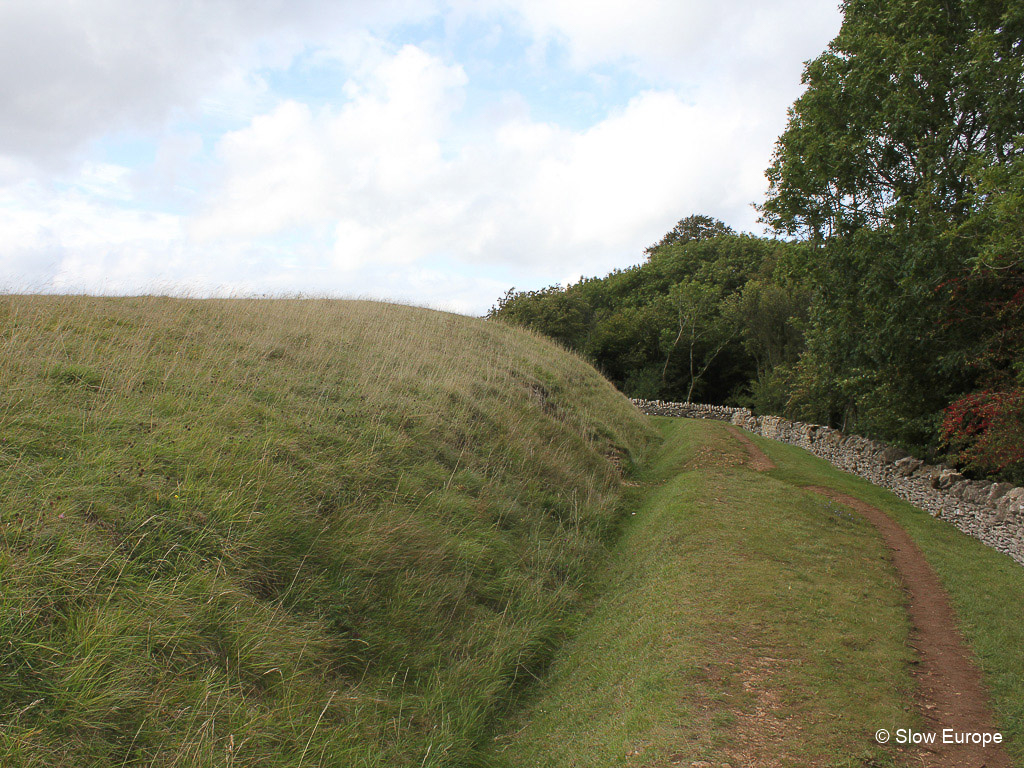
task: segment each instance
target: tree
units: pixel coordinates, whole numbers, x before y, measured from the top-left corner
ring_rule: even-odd
[[[779,414],[786,412],[790,397],[790,381],[793,370],[805,348],[804,335],[811,295],[804,286],[791,282],[787,284],[767,279],[753,279],[746,284],[739,295],[738,308],[745,347],[756,362],[757,376],[750,383],[752,405],[761,412]]]
[[[981,174],[976,197],[977,213],[957,230],[959,236],[966,237],[977,253],[970,272],[963,281],[965,292],[973,299],[969,304],[976,321],[968,331],[976,342],[976,356],[972,362],[981,372],[987,386],[1002,388],[1013,386],[1024,389],[1024,257],[1024,154],[1008,164],[990,167]]]
[[[557,284],[539,290],[531,291],[520,291],[510,288],[488,312],[487,319],[499,319],[515,324],[538,329],[570,348],[579,348],[585,338],[591,319],[591,309],[579,294]]]
[[[957,229],[954,240],[966,240],[977,252],[970,269],[952,283],[954,301],[948,322],[962,329],[963,336],[971,342],[962,346],[966,365],[976,373],[982,389],[960,397],[945,409],[941,435],[954,460],[971,471],[998,475],[1017,484],[1024,482],[1024,307],[1024,157],[1016,157],[1012,163],[987,168],[980,174],[975,199],[976,213]]]
[[[656,244],[645,249],[645,253],[650,255],[667,245],[681,245],[689,242],[704,240],[724,235],[734,235],[735,231],[721,221],[705,215],[692,215],[682,219]]]
[[[966,257],[956,246],[937,237],[925,237],[908,227],[892,227],[879,230],[864,228],[848,236],[830,241],[812,267],[813,298],[807,323],[806,348],[797,367],[793,403],[794,415],[905,445],[936,446],[942,409],[952,400],[975,385],[975,376],[964,364],[964,351],[971,343],[965,329],[949,321],[955,309],[951,277],[963,272]]]
[[[818,247],[811,274],[812,301],[807,324],[806,349],[793,370],[791,407],[796,414],[909,445],[938,447],[944,407],[982,385],[981,351],[998,349],[1019,354],[1021,348],[996,331],[1016,310],[1011,268],[995,273],[979,264],[986,248],[1010,252],[1020,243],[1016,206],[1008,204],[1017,179],[1005,175],[1024,154],[1016,138],[1024,133],[1024,5],[1017,0],[843,0],[843,28],[822,55],[807,64],[804,74],[805,92],[795,103],[767,174],[770,185],[761,216],[779,232],[801,237]]]
[[[735,302],[724,297],[722,286],[703,283],[693,279],[687,279],[671,287],[669,297],[676,314],[676,333],[674,339],[668,347],[662,372],[662,382],[666,380],[672,356],[680,343],[684,341],[688,359],[688,383],[686,402],[691,402],[694,388],[725,347],[736,338],[738,329],[734,310]]]
[[[767,173],[771,188],[762,209],[763,219],[779,231],[819,239],[850,234],[859,228],[925,221],[940,229],[964,220],[971,212],[972,168],[1003,163],[1023,150],[1013,140],[1024,131],[1024,45],[1024,6],[1017,0],[844,0],[842,29],[823,54],[807,64],[803,78],[806,90],[791,109],[788,127],[777,143],[773,162]]]
[[[1015,156],[1012,161],[999,165],[987,166],[979,175],[973,201],[975,212],[969,220],[959,227],[957,234],[977,243],[978,258],[975,267],[1010,273],[1024,272],[1024,137],[1018,142]]]
[[[791,299],[796,296],[793,272],[804,272],[811,250],[805,246],[746,235],[719,234],[712,237],[695,237],[662,246],[652,258],[640,265],[617,270],[602,278],[587,278],[565,288],[556,286],[538,291],[508,292],[489,313],[490,318],[534,328],[553,337],[588,358],[617,386],[631,396],[675,400],[701,398],[718,404],[744,398],[758,372],[752,349],[740,336],[739,295],[747,283],[755,277],[769,286],[777,269]],[[787,319],[778,315],[786,309],[774,303],[761,309],[773,322],[785,324]],[[786,337],[778,343],[799,343],[797,326],[787,326],[779,331]],[[703,231],[721,231],[724,225]]]

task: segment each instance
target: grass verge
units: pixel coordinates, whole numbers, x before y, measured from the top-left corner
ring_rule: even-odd
[[[751,436],[778,466],[768,474],[781,481],[798,485],[817,484],[826,485],[855,496],[885,511],[911,535],[949,594],[962,632],[983,674],[998,725],[1006,741],[1007,750],[1016,765],[1024,766],[1024,569],[1010,559],[886,491],[850,474],[838,471],[826,462],[798,448]]]

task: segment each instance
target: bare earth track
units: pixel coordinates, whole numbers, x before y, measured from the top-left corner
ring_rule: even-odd
[[[948,596],[921,551],[906,532],[881,510],[854,497],[832,489],[818,486],[805,486],[806,490],[816,493],[846,506],[863,516],[880,532],[907,594],[907,611],[913,627],[912,643],[921,658],[915,673],[918,690],[918,704],[931,732],[940,733],[946,728],[958,733],[995,733],[996,729],[979,670],[973,661],[961,634]],[[1001,745],[955,744],[936,743],[924,751],[908,754],[911,760],[929,768],[1011,768],[1011,760]],[[731,431],[747,452],[750,466],[759,472],[774,469],[774,463],[738,428],[732,427]]]
[[[748,455],[748,466],[758,471],[767,471],[775,468],[774,462],[759,448],[754,443],[747,434],[741,431],[738,427],[730,426],[729,429],[735,438],[741,443]]]

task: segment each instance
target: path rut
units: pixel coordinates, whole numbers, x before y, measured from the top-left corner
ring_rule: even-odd
[[[907,594],[907,611],[913,627],[911,641],[920,658],[915,671],[918,705],[930,732],[939,734],[937,743],[908,754],[909,759],[929,768],[1013,768],[1009,756],[1001,745],[941,743],[943,728],[956,733],[997,733],[980,671],[974,662],[959,629],[951,603],[936,574],[907,532],[880,509],[847,494],[821,486],[803,486],[807,490],[847,506],[867,519],[880,533]],[[729,428],[748,453],[750,467],[760,471],[772,469],[775,465],[748,436],[735,427]]]

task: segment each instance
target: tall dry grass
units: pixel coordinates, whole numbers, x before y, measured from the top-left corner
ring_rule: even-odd
[[[492,323],[404,306],[329,300],[210,300],[5,296],[0,298],[0,760],[3,766],[431,766],[472,764],[477,741],[515,688],[546,658],[560,622],[616,524],[619,471],[650,438],[638,414],[591,367],[540,338]]]

